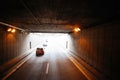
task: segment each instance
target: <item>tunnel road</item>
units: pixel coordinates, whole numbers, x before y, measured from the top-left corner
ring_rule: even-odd
[[[45,50],[45,54],[41,56],[37,56],[35,55],[35,51],[32,53],[33,55],[29,60],[16,71],[10,76],[6,79],[9,80],[88,80],[76,67],[69,59],[64,53],[65,52],[64,49],[59,48],[55,46],[53,47],[48,46],[43,50]]]

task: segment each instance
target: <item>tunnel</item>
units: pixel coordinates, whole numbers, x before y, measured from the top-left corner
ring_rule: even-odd
[[[120,80],[119,74],[120,68],[120,48],[119,50],[120,42],[120,2],[116,0],[76,0],[19,0],[1,0],[0,3],[0,79],[3,80]],[[44,52],[44,55],[36,56],[37,48],[43,48]]]

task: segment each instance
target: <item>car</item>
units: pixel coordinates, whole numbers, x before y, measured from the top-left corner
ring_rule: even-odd
[[[43,55],[44,55],[44,49],[42,48],[37,48],[36,51],[36,56]]]
[[[47,47],[48,40],[46,40],[45,42],[44,40],[43,47]]]
[[[44,43],[43,46],[46,47],[47,47],[47,44]]]

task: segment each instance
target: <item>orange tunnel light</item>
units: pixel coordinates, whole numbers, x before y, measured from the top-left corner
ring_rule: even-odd
[[[75,27],[74,32],[79,32],[80,30],[80,28],[76,28]]]
[[[10,32],[15,33],[16,31],[16,29],[12,29],[12,31]]]
[[[8,28],[7,31],[10,32],[12,31],[12,28]]]
[[[10,32],[15,33],[16,31],[16,29],[8,28],[7,31]]]

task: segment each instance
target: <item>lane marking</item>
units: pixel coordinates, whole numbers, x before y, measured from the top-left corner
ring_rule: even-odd
[[[3,77],[2,80],[5,80],[11,75],[19,68],[29,59],[31,58],[33,54],[31,54],[25,59],[24,60],[24,61],[18,64],[17,63],[15,67],[14,65],[14,68],[9,72],[7,73],[9,74],[5,74],[7,75]]]
[[[70,59],[75,66],[80,70],[78,71],[81,71],[84,76],[89,80],[93,80],[87,75],[89,74],[85,74],[87,73],[82,69],[80,67],[78,62],[75,61],[77,60],[75,60],[71,57]]]
[[[49,68],[49,63],[47,63],[46,70],[46,74],[48,74]]]
[[[14,69],[3,78],[1,79],[4,80],[5,80],[12,74],[17,70],[15,69]]]
[[[86,71],[85,73],[85,71],[81,66],[79,62],[74,59],[74,58],[69,55],[70,54],[65,53],[65,54],[73,64],[77,67],[80,72],[82,72],[83,75],[89,80],[94,80],[92,79],[91,78],[87,73]]]

